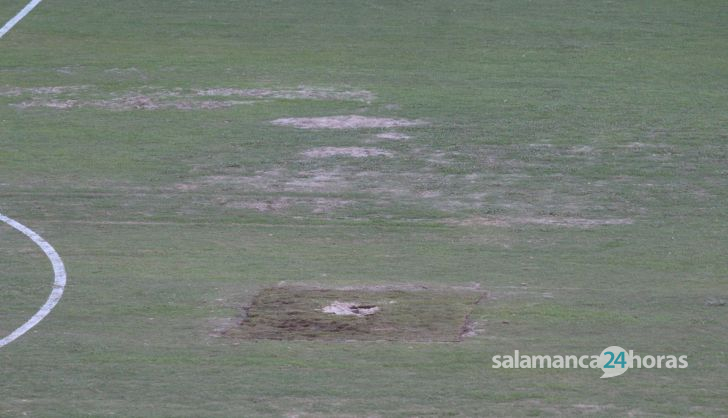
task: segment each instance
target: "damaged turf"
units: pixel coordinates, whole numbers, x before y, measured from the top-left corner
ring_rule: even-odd
[[[477,303],[484,299],[486,292],[473,288],[439,288],[433,289],[389,286],[335,289],[326,289],[295,286],[282,286],[262,290],[246,310],[246,317],[239,326],[227,330],[224,335],[232,338],[294,340],[377,340],[437,342],[459,341],[465,336],[473,335],[462,330],[471,329],[470,312]]]
[[[423,120],[396,119],[380,117],[370,117],[355,115],[341,115],[339,116],[315,117],[281,118],[274,120],[270,123],[280,126],[292,126],[301,129],[350,129],[381,128],[409,127],[427,124]]]

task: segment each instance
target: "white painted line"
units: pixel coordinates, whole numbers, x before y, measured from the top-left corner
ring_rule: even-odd
[[[6,23],[0,30],[0,39],[8,32],[21,20],[43,0],[31,0],[20,12]]]
[[[60,300],[63,294],[66,283],[66,273],[64,265],[60,257],[53,247],[39,235],[30,229],[16,221],[0,213],[0,222],[3,222],[22,233],[32,240],[46,255],[52,264],[54,275],[54,281],[53,288],[45,304],[25,323],[10,334],[0,340],[0,347],[7,345],[24,334],[36,325],[47,316]]]

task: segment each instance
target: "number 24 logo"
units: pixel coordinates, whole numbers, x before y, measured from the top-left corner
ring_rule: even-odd
[[[604,368],[615,368],[615,364],[620,365],[621,365],[621,368],[624,368],[626,364],[624,353],[625,352],[620,352],[616,359],[615,358],[614,353],[610,351],[603,353],[609,355],[610,357],[609,361],[605,364]]]

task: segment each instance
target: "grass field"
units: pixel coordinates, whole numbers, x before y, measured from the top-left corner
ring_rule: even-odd
[[[69,270],[66,294],[51,315],[26,335],[0,350],[0,416],[228,416],[333,417],[621,415],[728,416],[728,305],[728,183],[728,3],[721,1],[305,1],[118,1],[58,0],[43,2],[0,41],[0,212],[36,230],[56,248]],[[283,282],[307,286],[480,286],[490,297],[471,308],[476,335],[459,342],[287,340],[253,340],[222,335],[218,331],[232,326],[258,292]],[[19,326],[45,301],[52,283],[50,265],[33,243],[6,225],[0,225],[0,338]],[[491,357],[514,353],[595,355],[613,344],[644,354],[687,354],[687,370],[639,369],[611,379],[599,379],[601,370],[492,369]],[[393,128],[302,129],[270,122],[283,118],[313,118],[339,115],[386,118],[413,125]],[[26,2],[0,0],[0,24],[11,18]]]

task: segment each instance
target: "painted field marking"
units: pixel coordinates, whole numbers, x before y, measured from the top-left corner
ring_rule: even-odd
[[[10,334],[0,340],[0,347],[7,345],[24,334],[36,325],[47,316],[60,300],[63,294],[66,283],[66,273],[64,265],[60,257],[53,247],[39,235],[27,227],[12,219],[0,213],[0,221],[5,223],[17,230],[29,238],[37,245],[41,248],[52,264],[54,275],[54,279],[53,288],[45,304],[25,323]]]
[[[43,0],[31,0],[22,10],[5,24],[0,30],[0,39],[8,32],[21,20]]]

